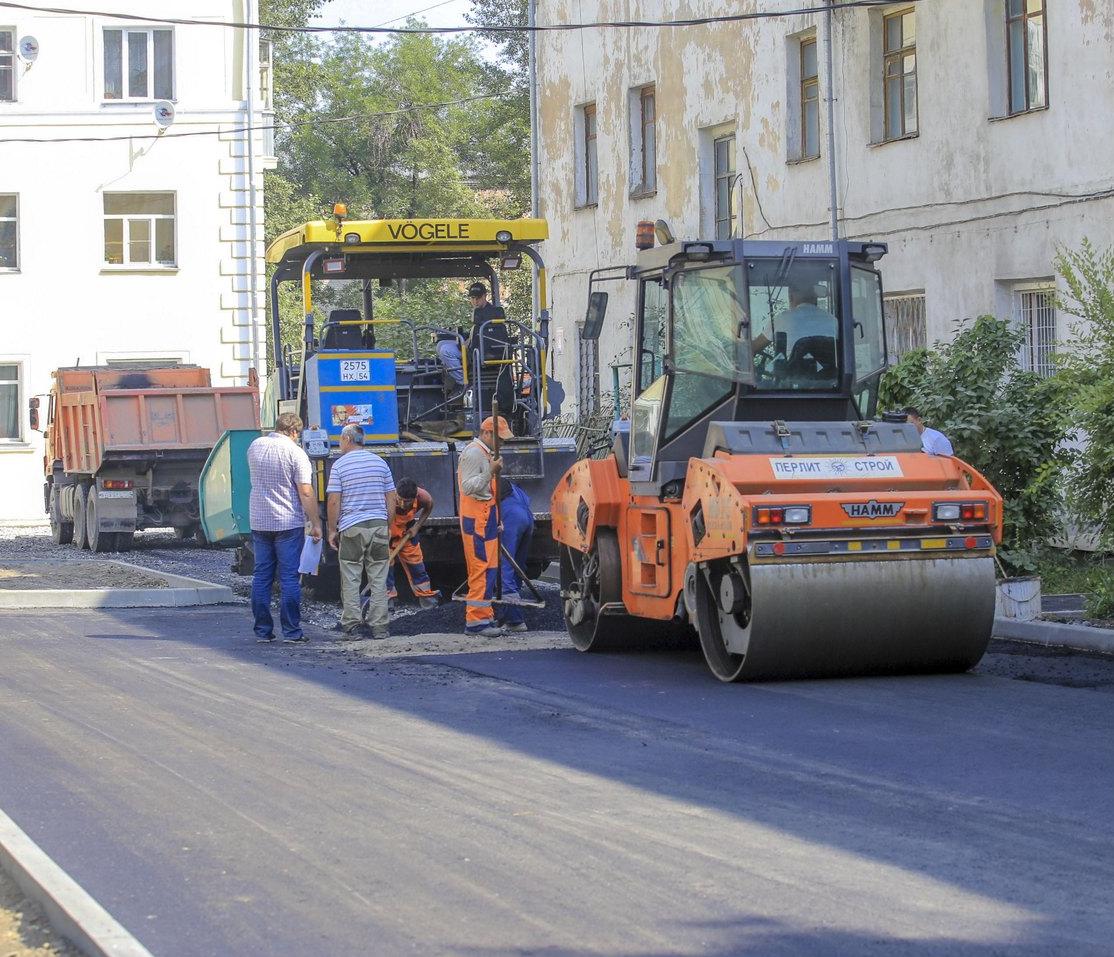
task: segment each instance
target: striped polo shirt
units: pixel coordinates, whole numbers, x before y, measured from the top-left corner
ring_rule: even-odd
[[[340,532],[361,522],[373,519],[387,520],[386,493],[396,490],[389,467],[381,457],[365,449],[353,449],[340,457],[332,466],[326,492],[341,494],[341,510],[338,525]]]

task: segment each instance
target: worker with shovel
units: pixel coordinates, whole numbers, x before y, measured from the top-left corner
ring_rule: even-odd
[[[458,466],[461,526],[464,554],[468,575],[466,605],[466,634],[485,637],[499,637],[504,633],[496,623],[492,604],[500,574],[499,522],[496,498],[496,482],[502,467],[502,460],[496,453],[498,438],[509,439],[513,434],[506,420],[500,416],[490,416],[481,423],[480,435],[471,442],[461,454]]]
[[[500,504],[500,517],[502,525],[501,552],[501,566],[502,598],[499,616],[504,631],[516,633],[527,632],[528,628],[521,606],[531,603],[522,599],[521,590],[527,583],[524,579],[523,571],[527,565],[535,523],[528,494],[521,487],[501,476],[497,481]]]
[[[413,594],[422,609],[437,607],[441,593],[431,588],[430,578],[424,564],[424,557],[419,538],[420,531],[432,512],[434,503],[430,493],[419,486],[412,478],[404,477],[397,482],[396,490],[398,502],[390,521],[390,533],[391,561],[386,583],[388,599],[392,608],[397,596],[394,574],[396,558],[402,566]]]

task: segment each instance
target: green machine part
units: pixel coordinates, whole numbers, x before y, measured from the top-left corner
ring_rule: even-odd
[[[247,455],[248,447],[261,433],[255,430],[230,430],[223,433],[208,457],[201,472],[199,484],[199,495],[201,523],[205,535],[209,543],[231,545],[241,543],[251,536],[249,509],[251,486]]]

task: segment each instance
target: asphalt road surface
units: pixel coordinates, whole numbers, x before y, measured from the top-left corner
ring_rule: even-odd
[[[81,613],[0,614],[0,807],[156,955],[534,954],[914,954],[1110,954],[1114,944],[1114,696],[1107,692],[986,674],[724,686],[711,679],[697,655],[679,651],[590,657],[562,647],[385,659],[332,645],[260,646],[249,639],[242,608]]]

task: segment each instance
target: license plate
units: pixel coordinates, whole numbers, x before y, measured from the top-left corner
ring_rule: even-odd
[[[341,381],[347,382],[356,381],[368,381],[370,378],[370,365],[369,360],[341,360]]]

